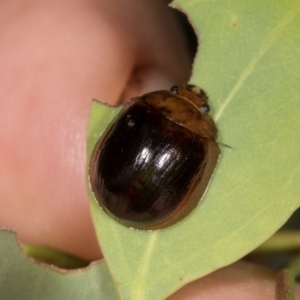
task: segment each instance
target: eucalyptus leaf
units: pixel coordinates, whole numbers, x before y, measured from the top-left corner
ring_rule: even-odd
[[[18,243],[15,233],[10,230],[0,228],[0,300],[22,300],[26,299],[35,300],[61,300],[70,299],[74,300],[93,299],[104,299],[113,300],[118,299],[114,285],[105,263],[102,261],[96,262],[85,268],[70,271],[56,268],[52,266],[35,262],[24,255]]]
[[[89,189],[90,204],[95,228],[108,266],[122,299],[164,299],[187,283],[235,261],[251,251],[273,234],[289,217],[300,204],[300,187],[298,183],[300,176],[300,106],[300,4],[298,0],[254,0],[250,1],[230,0],[201,1],[197,0],[177,0],[172,4],[186,13],[199,38],[200,46],[195,62],[191,83],[199,85],[209,94],[212,113],[219,130],[219,142],[229,145],[231,148],[220,145],[222,154],[208,190],[204,198],[192,213],[182,221],[168,228],[151,232],[135,230],[122,226],[107,216],[97,204]],[[88,161],[98,138],[120,109],[107,107],[94,101],[91,111],[88,138]]]

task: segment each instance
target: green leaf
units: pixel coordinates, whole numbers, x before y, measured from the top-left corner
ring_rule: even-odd
[[[106,264],[102,261],[96,262],[85,268],[70,271],[56,268],[52,266],[35,262],[24,255],[13,232],[9,230],[0,229],[0,300],[22,300],[26,299],[35,300],[41,299],[46,300],[51,300],[70,299],[74,300],[91,299],[104,299],[113,300],[118,299],[112,280],[107,269]]]
[[[204,88],[210,97],[212,113],[219,129],[219,142],[231,145],[232,149],[221,145],[222,155],[208,191],[203,200],[193,212],[181,222],[168,228],[151,232],[132,230],[121,225],[109,218],[99,207],[89,190],[92,214],[98,237],[108,265],[122,299],[163,299],[185,284],[237,260],[258,246],[277,230],[300,204],[300,186],[298,182],[300,175],[300,111],[299,107],[300,101],[300,4],[298,0],[259,0],[245,1],[235,0],[193,1],[178,0],[172,5],[179,6],[188,15],[200,39],[200,51],[196,58],[191,82]],[[94,102],[90,122],[88,141],[88,159],[98,137],[119,109],[112,109]]]
[[[85,267],[89,265],[89,262],[86,261],[68,254],[67,253],[63,253],[54,249],[48,247],[26,244],[22,243],[22,250],[23,248],[25,254],[34,259],[48,264],[52,264],[60,268],[69,269],[76,269]]]

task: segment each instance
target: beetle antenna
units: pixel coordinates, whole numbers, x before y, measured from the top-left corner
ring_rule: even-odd
[[[231,147],[231,146],[221,142],[217,142],[217,144],[225,147],[233,149],[233,147]]]

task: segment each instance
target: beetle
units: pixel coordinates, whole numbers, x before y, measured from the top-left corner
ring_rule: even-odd
[[[193,210],[204,195],[220,155],[220,151],[217,141],[217,129],[213,120],[209,115],[208,97],[202,89],[194,85],[173,86],[170,91],[164,90],[152,92],[130,100],[103,133],[96,144],[91,157],[89,168],[89,176],[91,188],[98,203],[108,215],[120,223],[128,227],[144,230],[151,230],[165,228],[183,219]]]

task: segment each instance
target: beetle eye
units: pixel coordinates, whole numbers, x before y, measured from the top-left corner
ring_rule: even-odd
[[[179,90],[179,87],[178,86],[175,86],[171,87],[170,91],[175,94],[177,94]]]
[[[210,109],[210,106],[207,104],[203,104],[200,108],[202,112],[207,113],[209,113]]]

